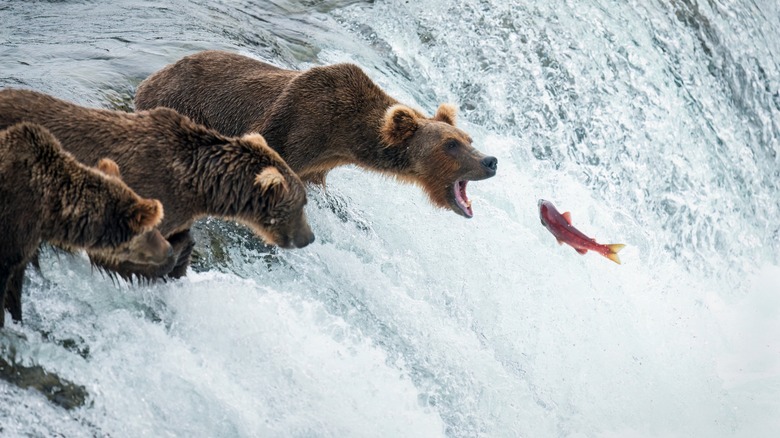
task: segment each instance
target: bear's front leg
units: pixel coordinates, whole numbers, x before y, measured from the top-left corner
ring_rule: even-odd
[[[9,264],[4,262],[0,262],[0,304],[3,304],[0,307],[0,328],[4,327],[5,312],[6,304],[6,293],[9,284],[12,271],[12,266]]]
[[[189,229],[170,235],[167,239],[173,248],[175,254],[178,254],[177,261],[168,276],[174,279],[184,277],[190,264],[191,256],[195,245],[195,241],[191,234]]]
[[[32,239],[20,246],[18,241],[12,240],[20,234],[12,234],[10,241],[4,242],[4,246],[0,246],[0,328],[4,327],[5,309],[11,311],[12,317],[16,320],[21,320],[21,293],[23,276],[27,264],[34,254],[35,254],[40,242]]]
[[[26,269],[26,264],[20,264],[11,270],[5,293],[4,308],[10,312],[14,321],[21,322],[22,320],[22,291],[24,276]]]

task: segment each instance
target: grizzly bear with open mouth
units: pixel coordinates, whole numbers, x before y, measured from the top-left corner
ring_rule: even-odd
[[[470,218],[473,212],[466,190],[467,182],[491,178],[497,171],[497,158],[483,155],[473,147],[471,136],[455,126],[455,107],[442,104],[432,119],[390,97],[357,66],[350,64],[339,64],[312,68],[305,71],[285,70],[245,56],[221,51],[205,51],[184,58],[155,73],[141,83],[136,93],[135,104],[138,111],[167,106],[223,134],[232,136],[255,132],[262,134],[270,147],[274,148],[303,181],[324,185],[327,173],[337,166],[351,164],[392,176],[399,180],[417,184],[428,194],[433,204]]]

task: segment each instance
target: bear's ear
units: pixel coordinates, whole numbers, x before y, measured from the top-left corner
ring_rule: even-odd
[[[262,195],[269,196],[278,194],[282,191],[287,190],[287,182],[283,176],[276,167],[269,166],[256,175],[254,182],[260,189]]]
[[[163,206],[157,199],[141,199],[132,206],[130,213],[130,227],[133,231],[138,233],[149,230],[158,225],[161,221],[163,217]]]
[[[97,168],[102,172],[107,175],[119,178],[121,178],[121,174],[118,166],[116,162],[108,158],[102,158],[98,163]]]
[[[391,107],[386,111],[383,126],[381,132],[382,139],[385,144],[392,145],[396,145],[401,143],[413,135],[419,126],[418,117],[414,110],[404,105],[396,104]]]
[[[249,133],[242,136],[242,140],[246,140],[253,143],[257,143],[263,146],[264,147],[268,147],[267,143],[265,139],[261,134],[257,133]]]
[[[445,103],[440,105],[433,119],[442,122],[455,126],[456,118],[456,109],[454,105]]]

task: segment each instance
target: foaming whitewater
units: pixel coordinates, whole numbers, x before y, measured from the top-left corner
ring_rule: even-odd
[[[135,86],[149,74],[184,55],[208,48],[233,50],[289,68],[354,61],[394,97],[432,114],[439,102],[452,101],[460,110],[458,123],[472,135],[476,148],[500,159],[497,177],[468,185],[476,216],[471,220],[432,208],[420,190],[349,166],[330,173],[327,192],[312,187],[307,213],[318,241],[300,251],[269,250],[238,226],[207,219],[198,225],[198,257],[186,279],[162,284],[134,285],[114,281],[91,269],[85,257],[44,250],[40,272],[29,268],[25,282],[25,323],[4,328],[1,345],[13,344],[17,362],[39,365],[87,389],[88,404],[67,412],[36,393],[0,381],[0,436],[130,436],[637,437],[774,437],[780,433],[780,229],[776,218],[780,212],[780,97],[778,7],[774,2],[731,3],[682,0],[647,2],[475,0],[410,2],[398,1],[237,2],[116,2],[7,3],[1,6],[0,85],[32,88],[86,105],[130,110]],[[605,243],[626,243],[620,266],[594,254],[582,256],[557,242],[541,225],[536,208],[538,198],[550,199],[561,211],[571,211],[575,227]]]

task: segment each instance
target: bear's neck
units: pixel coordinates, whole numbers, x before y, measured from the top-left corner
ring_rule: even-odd
[[[382,172],[389,172],[399,175],[404,175],[410,168],[410,161],[408,148],[407,144],[393,145],[385,144],[380,133],[384,123],[386,110],[398,102],[390,101],[385,107],[369,112],[364,122],[366,128],[365,133],[352,148],[353,157],[357,165],[367,169]],[[344,144],[343,147],[349,148],[351,144]]]
[[[257,205],[259,200],[249,199],[255,191],[252,186],[256,175],[262,166],[258,161],[258,157],[251,153],[237,154],[235,149],[237,145],[231,144],[226,143],[206,145],[193,149],[185,166],[180,167],[181,172],[180,177],[184,185],[183,189],[188,189],[195,194],[190,200],[197,216],[214,216],[226,219],[236,219],[245,215],[245,210]]]
[[[389,98],[382,105],[355,111],[356,118],[338,118],[330,120],[328,134],[321,137],[328,139],[323,145],[318,138],[310,139],[313,143],[295,153],[290,154],[290,158],[281,154],[294,170],[299,173],[303,169],[314,169],[324,176],[329,170],[342,165],[354,164],[368,170],[402,177],[409,173],[410,167],[409,149],[404,145],[386,145],[382,139],[381,132],[386,110],[397,102]],[[306,150],[319,152],[318,154],[306,153]],[[300,175],[304,179],[311,179],[306,175]]]

